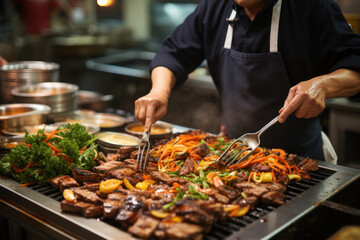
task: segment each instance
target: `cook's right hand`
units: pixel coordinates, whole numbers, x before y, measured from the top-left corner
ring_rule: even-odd
[[[8,63],[4,58],[0,57],[0,67],[2,67],[4,65],[8,64]]]
[[[150,131],[151,127],[152,124],[163,117],[167,112],[168,100],[168,95],[164,93],[160,92],[150,92],[150,93],[140,98],[135,101],[135,116],[141,123],[145,125],[145,132],[146,132]]]

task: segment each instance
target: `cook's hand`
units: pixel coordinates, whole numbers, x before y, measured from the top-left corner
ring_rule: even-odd
[[[319,115],[325,108],[325,103],[326,93],[324,88],[321,83],[320,78],[322,77],[318,77],[309,80],[301,82],[290,89],[286,100],[285,101],[284,106],[280,109],[279,114],[280,112],[279,122],[282,123],[286,120],[288,116],[294,112],[296,117],[306,119],[315,117]]]
[[[4,65],[8,64],[8,63],[4,58],[0,57],[0,67]]]
[[[220,132],[218,134],[219,137],[227,137],[227,130],[225,125],[221,125],[220,128]]]
[[[163,117],[167,112],[168,100],[168,95],[161,92],[150,92],[150,93],[142,97],[135,101],[135,116],[141,123],[145,125],[145,132],[150,131],[151,127],[152,124]]]

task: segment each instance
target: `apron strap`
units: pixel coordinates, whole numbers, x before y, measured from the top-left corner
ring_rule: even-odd
[[[227,30],[226,37],[224,45],[225,50],[226,49],[231,49],[232,42],[233,36],[233,32],[234,22],[236,17],[236,13],[238,13],[233,9],[230,16],[227,20],[227,22],[229,22],[228,28]]]
[[[278,50],[278,32],[279,28],[280,16],[282,0],[278,0],[276,4],[274,5],[273,9],[271,26],[270,35],[270,52],[277,52]],[[236,11],[233,9],[230,16],[227,20],[229,23],[227,30],[224,46],[225,49],[231,49],[232,42],[233,36],[233,32],[236,15]]]
[[[281,6],[282,0],[278,0],[274,7],[273,8],[272,18],[270,36],[270,48],[269,46],[270,52],[278,52],[278,38],[279,24],[280,20]]]

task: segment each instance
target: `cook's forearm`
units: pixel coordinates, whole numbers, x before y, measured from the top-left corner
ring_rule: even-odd
[[[352,70],[344,69],[339,69],[324,76],[319,82],[325,90],[326,98],[348,97],[360,92],[360,73]]]
[[[171,91],[172,88],[175,84],[176,80],[175,76],[172,71],[165,67],[157,67],[152,70],[151,76],[152,82],[152,86],[151,93],[162,92],[160,93],[166,94],[169,98]]]

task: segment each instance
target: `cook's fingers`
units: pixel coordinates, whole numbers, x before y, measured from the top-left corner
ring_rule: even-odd
[[[290,102],[285,105],[284,106],[281,111],[280,114],[279,118],[279,122],[281,123],[285,122],[289,115],[294,112],[301,106],[303,99],[303,95],[299,94],[300,95],[295,95],[295,96]]]
[[[146,113],[146,117],[144,125],[144,130],[145,132],[149,132],[151,128],[151,125],[155,122],[154,117],[155,112],[156,108],[156,107],[155,103],[151,103],[147,106]]]

